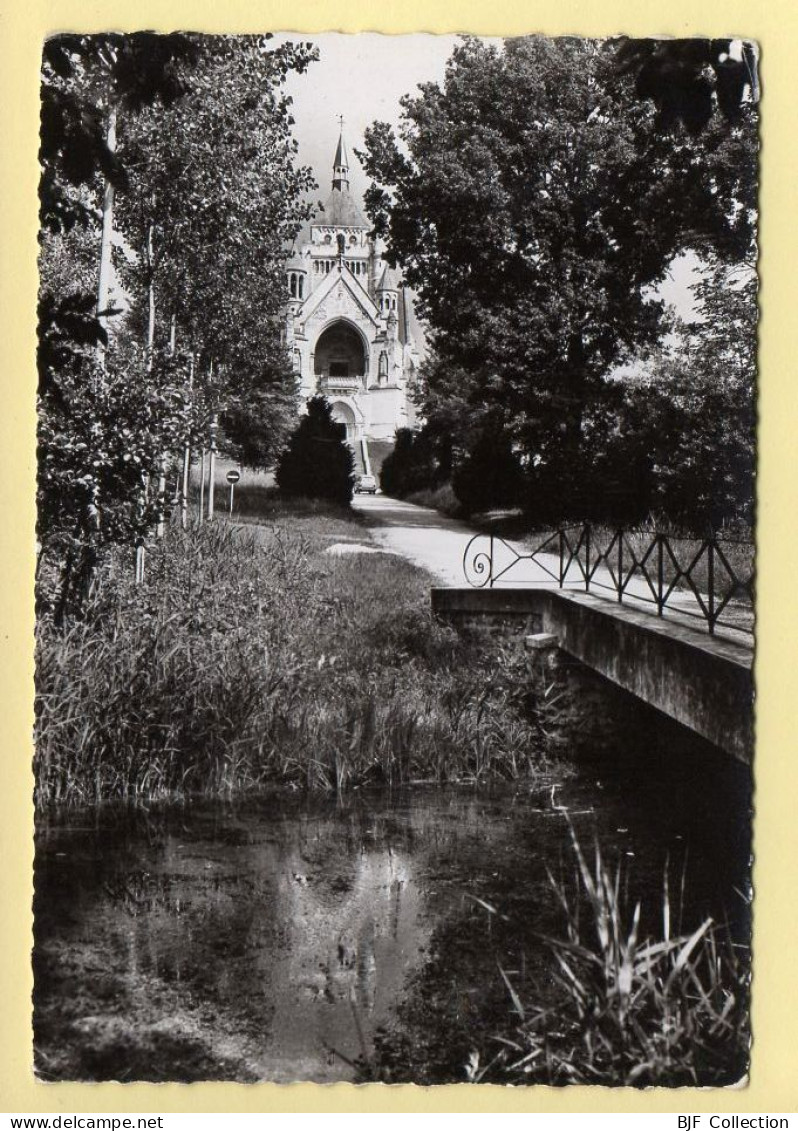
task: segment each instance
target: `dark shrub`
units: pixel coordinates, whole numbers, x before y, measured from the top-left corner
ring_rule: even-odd
[[[403,498],[414,492],[437,488],[447,477],[447,469],[441,455],[439,442],[424,430],[399,429],[397,433],[394,449],[383,461],[380,473],[380,484],[384,493],[394,497]]]
[[[333,421],[330,406],[324,397],[317,396],[307,402],[307,415],[300,420],[277,467],[276,480],[281,493],[290,497],[323,498],[347,507],[351,503],[354,481],[354,463],[352,451],[346,443],[344,426]]]
[[[523,480],[523,475],[519,460],[513,451],[509,440],[498,432],[483,432],[477,439],[470,452],[454,471],[452,482],[454,492],[467,513],[483,511],[499,507],[512,507],[519,501]]]

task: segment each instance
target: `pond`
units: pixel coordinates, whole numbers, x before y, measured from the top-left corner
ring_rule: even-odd
[[[486,788],[422,786],[399,791],[356,791],[341,799],[278,794],[239,801],[51,813],[39,821],[36,852],[34,1021],[36,1070],[42,1079],[337,1081],[373,1077],[431,1082],[462,1081],[473,1048],[488,1045],[509,1010],[499,965],[527,986],[546,983],[545,957],[534,939],[562,928],[548,873],[567,881],[573,874],[572,830],[586,851],[598,842],[609,860],[622,863],[630,901],[644,900],[644,927],[656,929],[666,864],[675,889],[685,874],[684,928],[708,914],[729,920],[734,933],[745,940],[748,929],[748,776],[741,766],[684,755],[654,764],[642,756],[624,765],[586,767],[565,781]]]

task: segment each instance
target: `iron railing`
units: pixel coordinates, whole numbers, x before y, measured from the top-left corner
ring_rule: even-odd
[[[529,552],[521,553],[500,536],[479,534],[470,539],[463,556],[463,568],[467,583],[476,588],[492,587],[497,584],[518,583],[518,573],[511,579],[510,575],[520,562],[531,562],[561,588],[613,593],[618,602],[628,601],[653,605],[661,618],[666,609],[704,622],[712,635],[719,625],[752,634],[754,591],[753,544],[747,541],[711,536],[689,539],[658,532],[627,529],[599,530],[587,525],[555,531]]]

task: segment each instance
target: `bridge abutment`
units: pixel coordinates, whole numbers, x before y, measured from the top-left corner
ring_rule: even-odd
[[[615,685],[684,726],[740,761],[750,762],[752,754],[753,675],[751,650],[734,642],[707,635],[668,618],[660,618],[591,595],[557,589],[533,588],[513,589],[433,588],[432,611],[461,631],[516,637],[521,645],[526,637],[547,634],[556,638],[558,648]]]

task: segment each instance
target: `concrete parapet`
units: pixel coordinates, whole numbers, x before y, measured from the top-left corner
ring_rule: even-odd
[[[472,588],[432,588],[431,593],[433,613],[461,630],[492,634],[503,634],[510,630],[527,634],[535,634],[543,631],[543,610],[539,602],[529,600],[528,590],[514,589],[504,589],[480,590]]]

